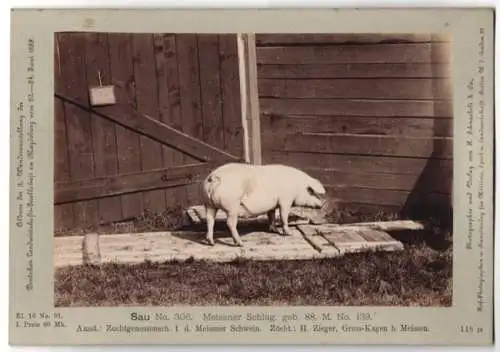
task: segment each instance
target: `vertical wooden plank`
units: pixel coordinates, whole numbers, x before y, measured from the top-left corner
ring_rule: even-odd
[[[152,34],[146,34],[141,33],[133,35],[133,48],[134,76],[136,88],[136,98],[138,111],[155,119],[159,120],[158,96],[153,38]],[[163,166],[162,147],[159,143],[141,135],[140,140],[141,148],[142,170],[145,171],[160,168]],[[156,191],[143,192],[144,207],[152,212],[161,213],[165,211],[165,200],[164,191]]]
[[[182,122],[180,100],[180,95],[179,78],[175,35],[169,34],[155,34],[154,39],[158,88],[159,111],[161,121],[179,130],[182,130]],[[186,205],[186,193],[183,187],[173,187],[165,190],[165,201],[167,210],[173,210],[178,207],[182,207]],[[184,159],[183,153],[168,147],[163,147],[163,164],[165,168],[182,164]]]
[[[222,102],[222,110],[224,125],[225,145],[225,149],[232,154],[244,158],[244,130],[242,124],[241,96],[239,70],[238,53],[237,35],[232,34],[219,35],[220,76],[221,74]]]
[[[238,50],[238,56],[241,79],[240,89],[242,110],[244,129],[244,137],[245,159],[254,164],[262,164],[262,155],[260,139],[260,126],[259,101],[257,81],[257,69],[255,39],[255,35],[251,34],[241,34],[237,36]]]
[[[70,171],[72,180],[91,178],[94,176],[93,153],[91,139],[92,141],[89,113],[71,104],[65,104],[65,110],[67,134],[67,139],[71,169]],[[85,34],[64,34],[60,36],[59,47],[62,78],[65,82],[63,91],[66,95],[85,104],[88,100],[87,83],[85,77],[86,72],[85,67],[86,62],[85,58],[86,42]],[[97,205],[97,201],[91,200],[92,201],[79,202],[75,203],[73,208],[74,214],[74,225],[82,229],[86,229],[90,226],[94,226],[98,223]]]
[[[118,169],[115,125],[111,122],[95,114],[90,113],[95,167],[95,176],[97,177],[117,175]],[[86,56],[87,63],[86,68],[87,72],[86,76],[88,85],[91,86],[107,85],[111,83],[111,77],[109,59],[109,47],[107,38],[107,34],[103,33],[88,33]],[[109,197],[98,200],[99,218],[100,223],[118,221],[122,219],[122,213],[121,200],[119,196]]]
[[[69,158],[67,146],[66,127],[64,105],[62,101],[58,98],[54,98],[54,110],[55,114],[54,119],[55,128],[54,145],[54,157],[55,163],[54,168],[54,181],[66,181],[70,179],[70,171]],[[54,206],[54,229],[58,232],[64,232],[73,228],[74,223],[73,208],[72,204],[62,204]],[[60,81],[58,72],[56,70],[56,82]]]
[[[182,115],[183,131],[187,134],[199,139],[203,139],[203,124],[200,105],[200,83],[199,70],[198,49],[197,36],[194,34],[178,34],[176,39],[178,58],[178,64]],[[190,185],[185,187],[188,204],[194,204],[200,200],[199,185]]]
[[[246,116],[248,128],[250,153],[250,159],[253,164],[262,164],[261,140],[260,123],[259,98],[258,93],[257,70],[257,65],[255,39],[255,34],[243,34],[244,51],[244,55],[243,57],[246,77],[245,77],[247,116]]]
[[[418,179],[414,183],[413,188],[406,199],[400,212],[409,217],[419,219],[432,215],[436,216],[438,213],[436,209],[437,204],[422,204],[422,199],[421,195],[427,193],[429,188],[427,180],[429,179],[429,162],[435,154],[436,148],[433,147],[424,168],[420,172]],[[433,48],[432,42],[430,45],[431,51],[429,49],[427,61],[430,62],[436,62],[434,61],[440,57],[436,57],[436,52]],[[433,110],[432,116],[436,116],[436,100],[431,98],[430,100],[432,104]],[[436,170],[436,176],[443,181],[443,177],[439,173],[440,170]],[[432,135],[435,136],[435,127]]]
[[[437,42],[447,39],[440,34],[433,34],[431,37],[433,41],[429,61],[434,62],[440,60],[447,63],[445,66],[446,72],[446,79],[439,79],[440,74],[439,70],[436,66],[432,66],[433,86],[433,91],[436,92],[438,82],[442,83],[442,87],[446,96],[452,96],[453,87],[451,78],[451,65],[449,64],[451,61],[450,55],[452,50],[450,42],[442,43],[441,50],[436,48]],[[434,118],[434,129],[433,136],[437,137],[447,132],[445,127],[443,125],[436,122],[436,118]],[[439,100],[435,98],[433,104],[434,116],[439,116]],[[447,135],[453,136],[453,127]],[[449,124],[453,126],[453,122]]]
[[[70,179],[70,169],[68,147],[67,142],[66,119],[63,101],[58,98],[54,98],[54,129],[55,133],[54,138],[54,181],[66,181]],[[73,208],[73,204],[63,204],[54,206],[54,232],[63,233],[73,228],[74,223]],[[54,60],[54,82],[56,91],[60,91],[64,86],[64,78],[62,74],[60,58],[59,32],[54,37]]]
[[[427,163],[413,189],[403,210],[413,216],[419,218],[432,216],[439,218],[441,225],[447,227],[452,225],[453,219],[452,202],[452,186],[453,178],[446,174],[445,170],[441,169],[436,170],[432,170],[430,161],[439,156],[439,151],[435,145]],[[442,190],[451,190],[447,196],[447,201],[442,203],[425,201],[425,203],[422,202],[422,194],[428,193],[430,188],[429,182],[430,178],[429,175],[441,179],[442,183],[446,183]],[[439,61],[450,63],[451,47],[450,43],[435,43],[445,39],[437,35],[432,35],[432,40],[429,61],[434,62]],[[442,84],[445,91],[451,95],[452,88],[451,79],[447,78],[443,81],[436,78],[438,75],[436,68],[433,68],[433,91],[436,91],[435,87],[438,82]],[[434,118],[433,135],[434,138],[438,137],[443,131]],[[434,116],[440,116],[437,114],[438,108],[439,100],[434,97],[433,102]],[[453,162],[453,155],[451,155],[451,161]]]
[[[134,77],[132,58],[132,37],[128,34],[118,34],[108,33],[109,50],[109,54],[111,66],[111,76],[112,82],[116,87],[116,98],[119,104],[124,104],[136,108],[135,96]],[[116,139],[118,163],[118,170],[119,174],[125,174],[141,171],[141,167],[139,135],[121,126],[116,125]],[[144,211],[142,193],[121,195],[122,209],[122,214],[125,219],[132,218],[140,215]]]
[[[179,74],[181,97],[181,104],[183,128],[185,132],[194,137],[199,138],[203,138],[203,124],[201,115],[200,100],[200,85],[197,36],[194,34],[181,34],[177,36],[177,43],[179,70]]]
[[[208,143],[222,149],[225,147],[224,140],[224,131],[225,129],[222,117],[221,96],[220,68],[219,51],[219,43],[217,35],[209,34],[200,34],[198,37],[198,48],[200,55],[200,79],[201,105],[203,121],[203,140]]]

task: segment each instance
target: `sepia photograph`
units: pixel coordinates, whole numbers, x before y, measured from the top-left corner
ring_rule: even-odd
[[[438,33],[145,33],[62,31],[54,33],[53,154],[53,267],[55,307],[188,306],[350,306],[452,307],[453,292],[453,136],[452,35]]]

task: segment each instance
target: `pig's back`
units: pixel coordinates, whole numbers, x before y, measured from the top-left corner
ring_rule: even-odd
[[[261,166],[264,171],[261,174],[262,177],[266,178],[267,183],[271,183],[276,187],[282,189],[296,188],[304,184],[304,183],[311,177],[304,172],[296,168],[287,165],[277,164],[269,164]]]
[[[212,171],[205,179],[203,183],[203,196],[206,202],[217,207],[234,203],[243,196],[245,189],[245,185],[247,177],[251,173],[252,165],[239,163],[230,163],[221,166]]]

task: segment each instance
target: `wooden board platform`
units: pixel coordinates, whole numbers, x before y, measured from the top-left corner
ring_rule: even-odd
[[[182,261],[189,259],[223,262],[229,262],[238,258],[256,260],[298,260],[328,258],[366,250],[399,251],[404,249],[402,243],[391,237],[388,233],[373,227],[377,224],[362,227],[363,224],[349,225],[314,225],[302,224],[292,228],[292,236],[283,236],[279,234],[259,231],[240,234],[245,247],[235,247],[233,241],[227,230],[214,233],[215,246],[208,246],[205,241],[203,232],[185,231],[103,235],[95,234],[88,234],[84,236],[60,237],[54,238],[54,266],[58,267],[85,264],[118,263],[139,263],[147,260],[155,262]],[[377,223],[379,228],[400,228],[404,226],[408,228],[417,228],[417,222],[389,222],[384,225]]]

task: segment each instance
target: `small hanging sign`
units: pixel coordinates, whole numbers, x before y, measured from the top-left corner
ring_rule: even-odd
[[[90,87],[90,102],[92,106],[98,106],[111,105],[116,104],[116,100],[114,86],[112,85],[103,86],[102,83],[100,71],[98,71],[99,85],[98,87]]]

